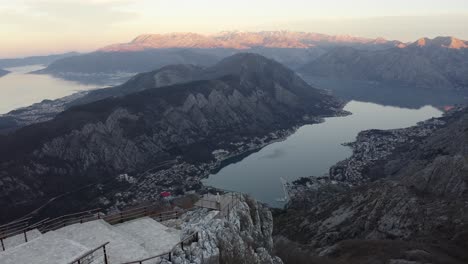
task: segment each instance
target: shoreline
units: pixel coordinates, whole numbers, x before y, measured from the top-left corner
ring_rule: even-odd
[[[446,116],[457,112],[457,108],[450,113],[447,113],[440,117],[422,121],[413,126],[405,128],[383,130],[377,129],[364,130],[360,132],[354,142],[348,142],[341,144],[350,148],[353,152],[351,156],[338,162],[330,167],[328,174],[321,176],[314,176],[304,177],[292,182],[288,183],[287,188],[291,198],[285,208],[291,207],[296,208],[328,194],[333,194],[334,191],[339,190],[355,188],[378,179],[372,178],[367,169],[372,166],[376,166],[381,162],[398,153],[399,149],[407,142],[418,142],[428,137],[437,130],[447,125],[445,121]]]

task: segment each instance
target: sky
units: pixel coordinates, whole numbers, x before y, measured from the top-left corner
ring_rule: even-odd
[[[265,30],[282,30],[303,31],[330,34],[345,34],[366,37],[381,37],[406,41],[413,41],[420,37],[453,36],[468,40],[468,0],[286,0],[96,0],[0,0],[0,58],[16,57],[76,51],[87,52],[110,44],[128,42],[138,35],[149,33],[192,32],[208,34],[226,30],[258,31]]]

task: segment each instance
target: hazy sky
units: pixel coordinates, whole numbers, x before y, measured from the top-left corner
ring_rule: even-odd
[[[188,32],[212,33],[224,30],[295,30],[334,34],[347,34],[368,37],[382,37],[407,41],[411,41],[424,36],[451,35],[468,40],[468,0],[294,0],[109,0],[0,0],[0,57],[10,57],[54,53],[66,51],[89,51],[112,43],[127,42],[136,36],[144,33]]]

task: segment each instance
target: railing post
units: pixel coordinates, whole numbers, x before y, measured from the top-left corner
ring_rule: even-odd
[[[120,221],[118,222],[123,223],[123,214],[124,213],[120,212]]]
[[[106,245],[103,245],[104,260],[104,264],[108,264],[108,262],[106,250]]]
[[[3,238],[0,238],[0,240],[2,247],[3,251],[5,251],[5,247],[4,243]]]
[[[24,235],[25,242],[28,242],[27,235],[27,231],[25,230],[23,231]]]
[[[170,251],[168,257],[169,255],[169,262],[171,262],[171,255],[172,253]]]

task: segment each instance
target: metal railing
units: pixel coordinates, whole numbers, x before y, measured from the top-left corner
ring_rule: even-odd
[[[195,232],[189,235],[174,246],[170,251],[150,257],[138,260],[122,263],[123,264],[143,264],[146,262],[151,261],[152,264],[159,260],[158,264],[159,263],[163,262],[165,260],[170,262],[172,259],[172,257],[176,248],[180,246],[183,251],[184,249],[184,245],[189,245],[194,242],[198,242],[199,236],[198,232]]]
[[[5,250],[4,239],[13,236],[23,233],[24,231],[29,225],[30,218],[24,218],[26,219],[17,220],[7,224],[0,226],[0,241],[2,248],[2,250]],[[27,240],[27,236],[25,233],[25,240]]]
[[[102,216],[99,211],[101,209],[94,209],[76,213],[62,216],[52,219],[47,218],[33,224],[30,223],[31,217],[25,218],[0,226],[0,242],[2,250],[5,251],[6,249],[5,240],[8,238],[13,237],[20,234],[24,234],[24,243],[28,242],[28,232],[37,229],[42,233],[55,230],[65,226],[77,223],[82,223],[98,219]]]
[[[108,259],[106,250],[106,246],[110,243],[109,242],[105,242],[95,248],[85,252],[81,255],[70,262],[67,264],[108,264]]]
[[[201,198],[194,204],[198,207],[206,208],[216,210],[220,210],[221,208],[221,206],[219,202],[212,200],[205,199]]]
[[[171,219],[175,219],[181,216],[186,210],[176,210],[168,211],[162,210],[158,207],[154,206],[144,206],[127,210],[108,215],[107,215],[102,218],[107,222],[112,225],[136,219],[143,217],[150,217],[159,222],[164,221]]]
[[[32,230],[40,227],[47,219],[45,219],[37,223],[31,225],[29,222],[31,218],[26,218],[21,220],[20,220],[4,225],[0,227],[0,242],[2,250],[5,251],[6,249],[5,240],[8,238],[23,234],[23,236],[25,243],[28,242],[28,232]]]
[[[230,191],[219,189],[214,189],[214,188],[210,190],[212,191],[216,191],[216,194],[221,193],[225,196],[226,195],[230,195],[230,199],[228,203],[223,205],[222,200],[223,202],[224,198],[219,198],[221,200],[218,201],[210,199],[205,199],[203,198],[197,201],[196,206],[220,211],[218,215],[217,214],[217,218],[223,218],[227,216],[231,210],[235,208],[239,202],[242,194],[238,192]],[[214,194],[211,195],[215,196],[217,200],[218,198]]]
[[[62,216],[52,219],[45,219],[32,225],[29,223],[32,218],[25,218],[0,226],[0,239],[2,250],[5,250],[4,239],[20,234],[24,234],[24,241],[28,242],[27,232],[37,228],[42,233],[59,229],[68,225],[79,223],[83,223],[95,220],[102,219],[112,225],[144,217],[150,217],[159,222],[172,219],[177,219],[188,210],[176,210],[168,211],[156,206],[142,206],[107,215],[102,215],[99,209],[94,209]],[[198,200],[204,207],[214,209],[220,211],[216,218],[224,218],[237,206],[240,200],[241,193],[223,190],[215,190],[225,195],[229,193],[231,197],[230,201],[226,204],[221,204],[220,202],[211,200]],[[106,250],[106,246],[109,242],[106,243],[86,252],[69,264],[108,264],[108,259]],[[149,261],[155,262],[159,260],[159,264],[165,260],[171,261],[172,255],[179,245],[184,252],[184,245],[190,244],[199,240],[199,234],[196,232],[191,234],[179,242],[168,252],[147,258],[122,264],[143,264]]]
[[[0,232],[2,232],[12,227],[22,223],[26,223],[30,221],[31,217],[27,217],[29,218],[24,218],[16,220],[6,224],[2,225],[0,225]]]
[[[45,221],[43,223],[38,229],[43,233],[56,230],[63,227],[74,224],[79,223],[83,223],[95,220],[102,218],[101,213],[99,208],[95,209],[80,212],[61,216],[56,218]]]
[[[24,243],[28,242],[28,232],[34,229],[38,229],[42,233],[53,231],[66,226],[79,223],[83,223],[100,219],[104,219],[108,223],[113,224],[122,223],[131,220],[147,216],[152,218],[159,222],[180,217],[185,211],[181,210],[166,211],[158,209],[154,206],[144,206],[142,207],[134,208],[110,215],[104,216],[99,208],[61,216],[51,219],[44,219],[33,224],[30,223],[31,217],[20,219],[0,226],[0,244],[2,251],[6,251],[5,239],[21,234],[24,234]]]

